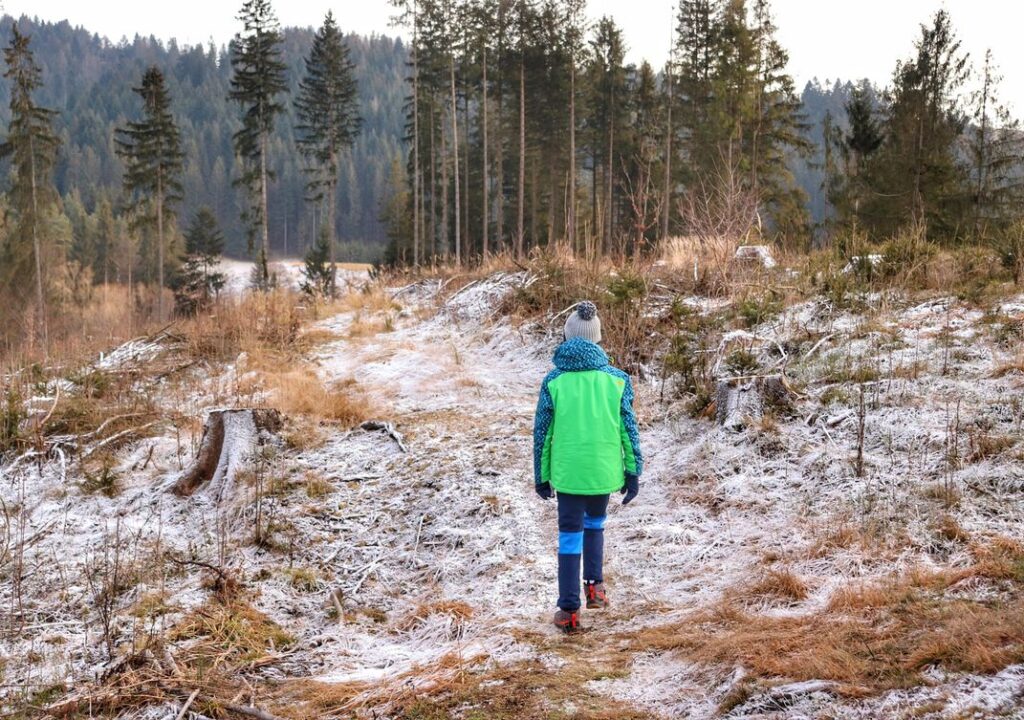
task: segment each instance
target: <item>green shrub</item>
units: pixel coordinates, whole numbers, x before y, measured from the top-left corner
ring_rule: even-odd
[[[746,349],[739,348],[732,351],[727,357],[724,364],[726,368],[732,375],[741,377],[756,374],[760,369],[760,364],[757,358],[753,353]]]
[[[748,297],[740,301],[736,307],[737,316],[741,319],[747,328],[751,328],[766,322],[780,313],[782,309],[782,301],[769,297]]]
[[[12,383],[0,399],[2,403],[0,407],[0,453],[6,452],[14,448],[21,439],[21,433],[20,426],[26,415],[22,396],[15,384]]]

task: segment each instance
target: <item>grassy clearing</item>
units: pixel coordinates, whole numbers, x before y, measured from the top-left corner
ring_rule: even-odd
[[[991,674],[1024,659],[1024,547],[1014,541],[998,537],[972,547],[974,563],[969,567],[935,571],[916,571],[884,581],[852,584],[835,590],[825,610],[798,617],[772,617],[745,612],[730,598],[679,623],[645,630],[626,640],[634,651],[677,651],[691,661],[710,665],[741,666],[759,678],[796,680],[822,679],[836,681],[857,694],[909,687],[925,682],[921,672],[934,664],[947,670]],[[1001,589],[998,600],[973,600],[962,594],[951,596],[949,590],[973,583],[990,583]],[[775,578],[764,586],[776,593],[788,592],[789,584]]]
[[[556,720],[570,717],[579,720],[648,720],[651,713],[638,711],[623,703],[598,694],[586,686],[589,681],[623,677],[628,674],[626,658],[602,652],[603,639],[584,636],[545,648],[550,652],[569,651],[587,658],[587,662],[573,662],[553,670],[538,659],[493,667],[481,658],[469,658],[452,652],[426,667],[420,667],[396,678],[388,690],[381,691],[388,700],[388,717],[404,720]],[[307,717],[352,717],[359,709],[380,708],[381,695],[358,683],[332,685],[308,681],[298,681],[284,685],[279,707],[300,707]]]

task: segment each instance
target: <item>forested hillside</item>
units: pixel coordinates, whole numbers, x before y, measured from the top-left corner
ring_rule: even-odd
[[[239,217],[239,194],[232,184],[236,172],[232,136],[239,128],[239,108],[227,98],[231,71],[227,47],[184,47],[137,36],[132,41],[115,43],[65,22],[52,23],[20,18],[18,28],[28,36],[44,82],[36,97],[39,104],[59,111],[54,126],[62,142],[55,170],[56,188],[69,204],[73,219],[76,195],[89,213],[103,197],[117,205],[121,190],[122,163],[115,155],[114,131],[141,112],[141,102],[133,92],[147,67],[155,65],[164,72],[182,137],[185,156],[180,226],[186,224],[200,205],[211,205],[226,236],[226,252],[237,256],[246,254],[245,235]],[[386,238],[379,211],[390,195],[393,164],[402,162],[403,106],[406,49],[400,40],[383,36],[363,37],[350,35],[346,38],[355,65],[363,125],[352,151],[341,159],[337,229],[344,258],[374,258]],[[304,196],[303,158],[294,150],[295,113],[289,101],[284,121],[278,123],[267,158],[276,177],[269,192],[271,245],[276,253],[298,255],[310,243],[317,218]],[[286,28],[283,32],[283,55],[292,96],[297,88],[313,37],[313,29]],[[0,126],[8,126],[10,83],[0,82]],[[13,18],[6,16],[0,22],[0,37],[10,37]]]

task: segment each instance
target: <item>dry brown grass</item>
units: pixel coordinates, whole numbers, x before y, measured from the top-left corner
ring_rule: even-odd
[[[287,415],[298,415],[314,419],[336,422],[346,426],[353,426],[371,418],[374,408],[368,396],[358,388],[353,380],[332,384],[325,384],[313,368],[300,364],[291,365],[283,358],[275,362],[262,355],[251,359],[246,363],[246,369],[253,372],[240,383],[239,394],[245,397],[255,397],[262,393],[266,395],[266,401]]]
[[[935,528],[938,535],[946,540],[956,542],[966,542],[970,540],[970,535],[951,514],[945,513],[939,518]]]
[[[305,314],[299,296],[291,291],[279,289],[268,293],[248,293],[238,297],[225,298],[209,313],[202,314],[181,323],[181,331],[185,338],[189,353],[195,358],[207,360],[233,360],[241,352],[255,355],[268,349],[295,348]]]
[[[442,600],[423,603],[398,621],[396,625],[396,629],[408,631],[420,625],[431,616],[438,615],[448,615],[455,623],[464,623],[473,617],[474,613],[473,607],[464,602],[451,600]]]
[[[980,432],[971,432],[969,436],[968,451],[965,458],[967,462],[980,462],[987,459],[997,457],[1014,446],[1018,439],[1008,435],[999,435]]]
[[[276,707],[297,709],[305,717],[330,718],[352,718],[360,710],[372,708],[398,720],[453,720],[457,718],[497,720],[550,720],[569,716],[577,720],[649,720],[650,712],[638,710],[589,688],[588,681],[625,677],[628,673],[628,658],[625,654],[603,652],[603,639],[583,634],[568,642],[531,636],[530,641],[539,644],[545,653],[565,653],[569,662],[554,672],[541,660],[496,664],[488,662],[486,656],[467,657],[455,652],[444,655],[433,662],[399,675],[387,684],[373,687],[357,683],[329,684],[312,681],[286,682],[281,688]],[[572,662],[575,656],[586,657],[586,662]]]
[[[191,640],[181,657],[192,668],[208,667],[214,664],[222,665],[226,662],[233,664],[252,663],[288,647],[296,640],[265,615],[242,600],[237,598],[227,603],[211,601],[191,611],[172,629],[169,640],[174,641]]]
[[[809,588],[804,580],[787,568],[773,568],[764,572],[750,584],[740,589],[735,598],[740,599],[797,602],[805,600],[809,594]]]
[[[728,600],[674,624],[647,630],[625,639],[634,651],[678,651],[694,662],[731,667],[739,665],[757,677],[799,680],[830,679],[860,693],[921,684],[921,671],[934,664],[951,671],[993,673],[1024,659],[1024,545],[1009,538],[996,537],[971,545],[974,565],[941,570],[915,569],[902,576],[853,584],[836,589],[824,610],[799,617],[774,617],[747,613]],[[947,594],[965,581],[1001,583],[1006,593],[1001,601],[981,601]]]
[[[677,276],[695,291],[702,291],[712,295],[728,294],[730,287],[730,276],[736,251],[740,243],[737,239],[724,237],[704,239],[687,236],[676,236],[668,239],[662,246],[662,260],[671,268],[677,272]]]

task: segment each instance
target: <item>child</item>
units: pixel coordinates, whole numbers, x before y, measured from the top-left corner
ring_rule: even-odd
[[[587,608],[605,608],[608,604],[603,578],[603,532],[610,493],[619,490],[625,494],[624,505],[636,498],[643,461],[636,422],[632,407],[633,393],[628,375],[613,366],[600,346],[601,328],[594,303],[583,300],[566,321],[563,342],[554,353],[554,368],[543,381],[535,417],[534,434],[535,490],[546,501],[557,491],[559,534],[558,570],[559,596],[554,625],[566,633],[579,630],[581,554]]]

